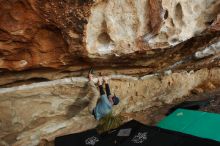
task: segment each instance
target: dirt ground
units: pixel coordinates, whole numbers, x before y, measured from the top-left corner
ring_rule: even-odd
[[[176,101],[175,100],[173,104],[165,104],[161,106],[149,108],[149,109],[135,113],[132,113],[126,116],[141,122],[148,125],[154,125],[164,118],[168,112],[170,108],[171,108],[178,104],[183,102],[184,101],[197,101],[207,99],[211,99],[211,101],[209,105],[201,108],[199,110],[207,112],[218,113],[220,113],[220,87],[219,89],[210,91],[208,91],[201,93],[196,93],[192,92],[192,94],[187,97],[180,99]]]

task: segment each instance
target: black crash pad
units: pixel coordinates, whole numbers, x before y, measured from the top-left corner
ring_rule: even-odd
[[[97,133],[95,129],[90,130],[80,133],[72,134],[59,137],[58,136],[55,140],[55,146],[220,146],[220,143],[216,141],[201,138],[182,133],[172,131],[152,126],[147,126],[138,122],[134,120],[133,120],[124,124],[118,128],[105,133],[100,135]],[[122,130],[127,131],[124,136]],[[123,134],[118,134],[122,132]]]

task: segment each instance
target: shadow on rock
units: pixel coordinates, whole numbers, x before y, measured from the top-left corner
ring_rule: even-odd
[[[74,117],[75,116],[81,112],[83,110],[89,105],[89,99],[86,97],[90,96],[88,94],[88,88],[87,86],[81,90],[79,94],[77,99],[76,99],[74,103],[67,107],[67,117],[70,118]]]

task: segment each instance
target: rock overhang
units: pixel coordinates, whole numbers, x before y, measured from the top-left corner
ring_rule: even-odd
[[[1,42],[0,59],[0,68],[15,71],[46,67],[59,69],[68,66],[77,66],[77,64],[94,64],[95,59],[103,60],[103,64],[108,67],[111,62],[112,58],[120,58],[118,60],[129,60],[131,56],[137,60],[141,60],[143,58],[147,59],[149,56],[144,54],[157,54],[158,49],[172,50],[171,48],[176,48],[183,43],[188,42],[195,37],[205,36],[207,32],[218,33],[219,19],[219,0],[183,1],[176,0],[171,2],[166,0],[138,0],[134,1],[130,0],[106,1],[108,0],[98,1],[66,1],[52,0],[48,1],[42,0],[29,0],[31,1],[6,2],[8,3],[1,2],[1,9],[3,12],[1,16],[1,25],[0,38]],[[192,47],[195,42],[191,42]],[[115,60],[114,64],[118,65]],[[120,67],[120,61],[118,63]]]

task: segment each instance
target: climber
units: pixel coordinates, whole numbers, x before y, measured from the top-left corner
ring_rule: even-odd
[[[111,94],[108,82],[108,80],[105,76],[105,78],[100,77],[98,80],[100,95],[93,81],[93,74],[91,73],[90,72],[88,76],[89,80],[88,85],[89,90],[92,95],[88,96],[90,97],[90,102],[88,108],[89,108],[89,112],[93,115],[94,115],[95,119],[99,120],[104,117],[108,114],[111,113],[113,104],[114,105],[117,105],[119,102],[119,98],[114,95]],[[106,91],[106,95],[105,93],[102,85],[103,81],[104,80],[105,87]]]

